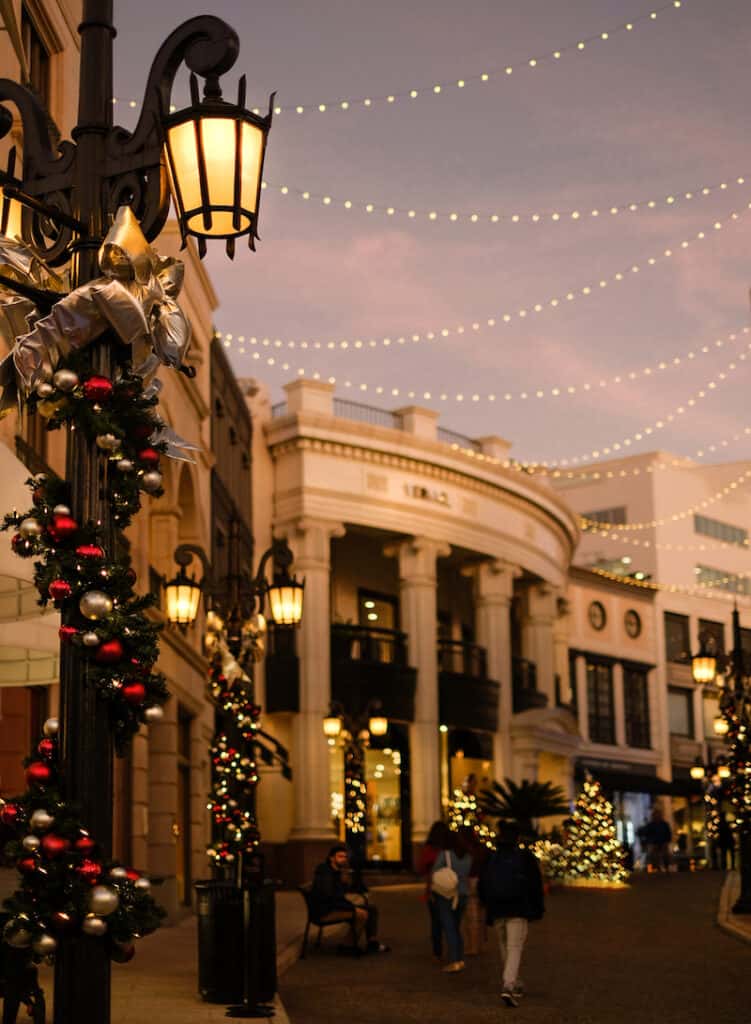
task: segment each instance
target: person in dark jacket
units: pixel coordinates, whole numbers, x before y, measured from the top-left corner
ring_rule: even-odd
[[[491,856],[481,873],[478,890],[480,898],[486,908],[488,924],[494,925],[498,935],[503,976],[501,999],[509,1007],[517,1007],[523,990],[518,974],[528,930],[528,922],[540,919],[544,913],[544,901],[542,877],[537,859],[530,850],[519,848],[519,829],[511,823],[500,822],[496,850]]]
[[[354,913],[356,930],[360,933],[364,927],[368,952],[389,952],[389,947],[381,943],[377,937],[378,923],[378,909],[371,904],[358,905],[348,898],[352,893],[352,889],[345,884],[343,873],[348,869],[348,851],[344,844],[339,843],[332,846],[325,861],[315,869],[310,896],[311,915],[315,920],[326,921],[349,920]]]

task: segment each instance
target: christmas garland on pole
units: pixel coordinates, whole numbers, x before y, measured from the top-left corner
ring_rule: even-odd
[[[161,259],[148,244],[130,208],[122,207],[98,254],[103,276],[65,295],[59,282],[24,245],[0,237],[0,268],[6,278],[21,282],[23,296],[0,289],[0,333],[12,351],[0,365],[0,414],[24,403],[30,414],[45,417],[48,429],[79,430],[102,455],[100,479],[116,528],[125,529],[140,508],[140,493],[162,494],[161,457],[186,458],[183,450],[193,448],[168,429],[155,412],[160,386],[154,375],[161,364],[181,369],[190,339],[190,328],[175,299],[182,285],[182,263]],[[159,721],[168,693],[163,675],[153,669],[158,656],[158,627],[146,614],[156,597],[135,593],[136,576],[127,555],[108,549],[102,522],[75,520],[70,509],[70,484],[52,475],[32,478],[29,510],[6,514],[2,529],[13,529],[12,548],[20,557],[34,558],[34,580],[42,606],[52,603],[62,612],[61,641],[80,648],[83,670],[80,686],[94,686],[99,699],[106,701],[117,752],[121,755],[142,723]],[[56,719],[49,719],[35,755],[26,763],[27,792],[0,808],[0,821],[16,834],[5,850],[22,875],[20,887],[6,903],[12,914],[2,939],[17,948],[31,948],[34,959],[51,958],[59,942],[82,933],[105,941],[113,959],[125,961],[132,957],[132,939],[155,929],[164,913],[151,898],[149,880],[131,869],[105,861],[100,848],[61,789]],[[91,371],[85,350],[108,330],[121,342],[112,379]]]

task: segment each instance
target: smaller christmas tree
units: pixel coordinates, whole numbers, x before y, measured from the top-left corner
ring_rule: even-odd
[[[458,831],[463,828],[471,828],[477,839],[489,848],[493,848],[495,844],[495,833],[484,819],[483,813],[479,807],[476,795],[470,791],[462,789],[454,789],[453,795],[448,807],[448,824],[451,831]]]
[[[586,881],[607,884],[624,884],[628,878],[628,872],[625,866],[625,850],[616,837],[612,805],[604,796],[599,782],[588,775],[576,803],[573,815],[565,824],[565,836],[562,859],[556,858],[557,873],[561,871],[566,881]]]

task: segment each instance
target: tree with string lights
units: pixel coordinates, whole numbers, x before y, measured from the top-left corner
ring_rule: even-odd
[[[600,783],[588,775],[576,803],[573,815],[565,824],[565,838],[561,854],[556,857],[555,873],[568,882],[586,882],[617,886],[626,883],[629,874],[625,866],[625,850],[616,835],[612,805],[603,794]]]

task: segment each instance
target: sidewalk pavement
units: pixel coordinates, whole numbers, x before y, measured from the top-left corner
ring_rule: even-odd
[[[112,1024],[143,1024],[151,1021],[160,1024],[207,1024],[226,1020],[226,1006],[203,1002],[198,992],[197,939],[197,917],[192,914],[175,925],[164,927],[137,942],[135,959],[124,965],[112,964]],[[277,897],[277,965],[280,973],[289,967],[299,956],[306,917],[304,902],[298,892],[278,892]],[[40,970],[40,981],[46,992],[52,993],[52,969]],[[289,1024],[289,1019],[277,996],[275,1024]]]
[[[721,890],[717,915],[717,922],[719,927],[735,937],[747,942],[751,943],[751,915],[734,915],[731,908],[740,894],[740,875],[738,871],[731,871],[727,873]]]

